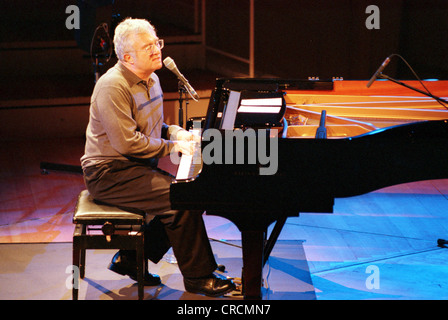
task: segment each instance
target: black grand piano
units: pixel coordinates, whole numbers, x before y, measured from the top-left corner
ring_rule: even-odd
[[[172,209],[202,210],[208,214],[222,216],[233,222],[241,232],[243,256],[243,294],[246,299],[260,299],[263,267],[287,218],[308,212],[332,213],[335,198],[356,196],[392,185],[422,180],[448,178],[448,109],[432,99],[401,88],[388,81],[377,81],[371,89],[366,89],[366,81],[329,81],[274,79],[233,79],[218,79],[211,96],[205,121],[201,123],[202,140],[200,161],[192,161],[189,175],[176,180],[171,186]],[[448,84],[444,81],[425,83],[434,95],[448,95]],[[275,222],[273,230],[267,239],[267,227]],[[409,85],[419,85],[413,81],[408,81]]]

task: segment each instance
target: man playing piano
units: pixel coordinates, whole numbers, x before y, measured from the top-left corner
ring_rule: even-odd
[[[171,210],[169,195],[172,176],[157,168],[158,158],[166,156],[173,152],[191,153],[193,134],[175,125],[168,126],[163,121],[163,96],[158,77],[154,72],[162,67],[161,49],[164,43],[157,36],[154,28],[147,20],[127,18],[116,27],[114,38],[115,51],[119,60],[116,65],[107,71],[96,83],[91,99],[89,123],[86,132],[85,153],[81,159],[87,189],[96,200],[130,210],[135,209],[155,217],[145,225],[145,258],[157,263],[171,246],[184,279],[184,283],[186,291],[213,296],[219,296],[231,291],[236,287],[231,281],[218,278],[212,273],[217,267],[200,212],[182,211]],[[136,281],[136,262],[135,251],[120,251],[113,257],[109,269],[123,275],[128,275]],[[160,285],[160,278],[145,270],[145,285]]]

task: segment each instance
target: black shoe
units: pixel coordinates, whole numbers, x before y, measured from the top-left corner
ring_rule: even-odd
[[[132,280],[137,281],[137,267],[135,259],[130,258],[123,254],[119,251],[113,257],[108,269],[117,273],[121,275],[128,275]],[[144,286],[154,286],[162,284],[160,278],[158,275],[151,274],[145,269],[144,276]]]
[[[218,277],[213,274],[209,276],[204,278],[184,278],[184,285],[187,292],[193,293],[197,293],[212,297],[217,297],[225,294],[232,291],[236,288],[234,283],[230,280],[225,280]]]

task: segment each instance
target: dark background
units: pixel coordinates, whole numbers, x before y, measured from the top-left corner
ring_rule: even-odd
[[[386,57],[393,53],[401,54],[422,78],[448,79],[448,1],[444,0],[330,0],[297,0],[293,1],[279,0],[255,0],[255,76],[274,76],[292,78],[306,78],[314,75],[321,78],[342,77],[346,79],[368,79]],[[72,50],[66,50],[54,60],[54,64],[41,65],[28,63],[39,54],[48,54],[43,48],[28,55],[38,42],[75,40],[74,31],[65,29],[65,8],[71,4],[79,4],[76,0],[46,1],[5,0],[0,3],[0,38],[2,54],[13,59],[23,55],[24,62],[14,65],[14,61],[2,60],[2,73],[18,75],[27,74],[82,74],[91,72],[90,63],[75,66],[69,60],[84,54],[76,50],[80,43],[74,43]],[[117,13],[123,16],[145,17],[157,26],[160,36],[177,30],[180,35],[194,33],[193,20],[195,4],[201,8],[201,1],[189,0],[178,1],[162,0],[128,0],[104,1],[79,1],[95,9],[92,16],[88,17],[91,28],[102,22],[111,22],[110,17]],[[207,45],[244,57],[249,59],[249,0],[206,0]],[[393,59],[385,73],[401,79],[414,79],[409,70],[399,59]],[[367,5],[377,5],[380,10],[380,30],[368,30],[364,24],[369,15],[365,12]],[[90,36],[84,20],[82,31],[84,40]]]

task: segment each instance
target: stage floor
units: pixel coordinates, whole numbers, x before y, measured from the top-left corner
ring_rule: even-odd
[[[264,271],[263,300],[353,300],[376,299],[409,300],[419,299],[444,300],[448,299],[448,248],[437,247],[437,238],[448,238],[448,180],[432,180],[394,186],[356,197],[336,200],[333,214],[303,214],[299,217],[288,219]],[[27,300],[37,299],[56,300],[71,299],[71,291],[66,283],[70,274],[66,271],[71,265],[72,215],[77,196],[84,187],[81,175],[53,171],[46,175],[41,174],[39,164],[43,161],[77,165],[83,150],[83,139],[56,139],[49,140],[2,142],[0,168],[0,299]],[[107,250],[90,250],[87,256],[86,278],[80,281],[80,300],[137,299],[137,286],[132,280],[109,271],[107,267],[115,251]],[[220,217],[204,215],[209,237],[224,242],[211,241],[218,262],[226,266],[225,276],[241,277],[241,263],[240,232],[230,221]],[[156,265],[150,265],[150,271],[161,275],[163,286],[145,288],[145,299],[172,300],[199,300],[207,297],[185,293],[181,276],[176,264],[163,261]],[[231,295],[220,299],[242,299]]]

